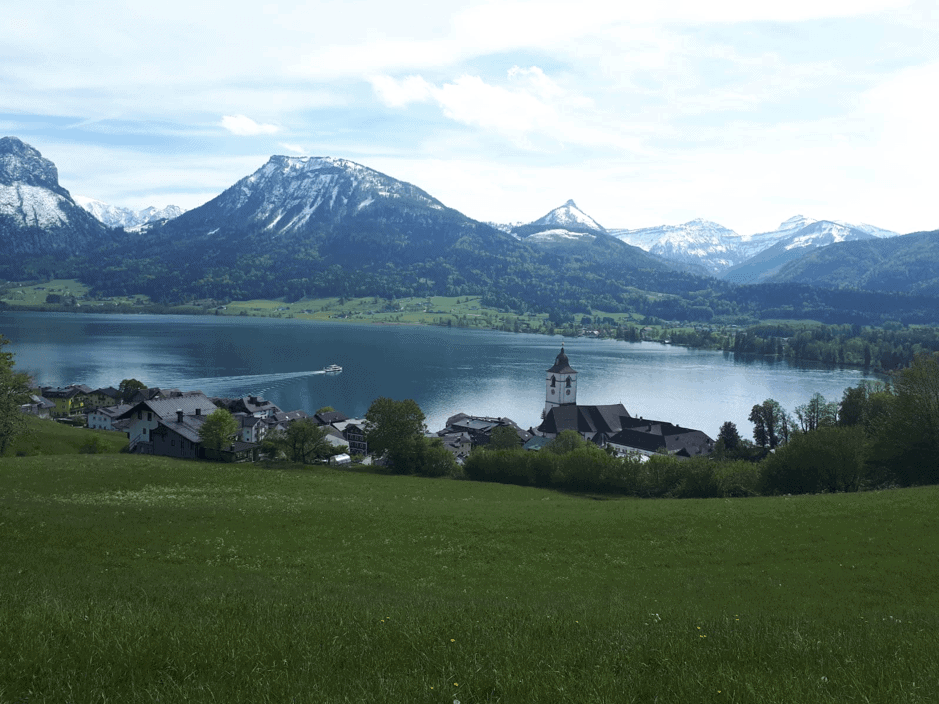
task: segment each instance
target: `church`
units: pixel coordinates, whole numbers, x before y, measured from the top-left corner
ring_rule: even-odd
[[[681,457],[709,455],[713,450],[714,441],[701,431],[682,427],[666,422],[632,417],[621,403],[609,405],[577,405],[577,371],[572,368],[563,344],[553,366],[546,370],[545,405],[542,415],[544,421],[533,431],[538,435],[551,439],[566,430],[574,430],[585,439],[601,446],[610,446],[619,453],[636,452],[647,455],[663,451]]]

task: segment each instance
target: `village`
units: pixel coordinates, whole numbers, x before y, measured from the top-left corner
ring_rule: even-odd
[[[211,397],[198,390],[148,388],[135,380],[124,380],[121,389],[110,387],[94,389],[79,383],[61,387],[40,386],[20,411],[42,418],[126,434],[129,452],[187,459],[213,459],[225,462],[258,462],[264,439],[275,431],[286,433],[294,422],[302,421],[319,426],[329,447],[328,460],[331,464],[372,463],[367,439],[369,427],[365,418],[352,418],[327,406],[312,414],[302,409],[285,411],[262,397],[252,395],[235,398]],[[619,456],[633,455],[641,458],[661,453],[681,458],[708,456],[714,449],[714,441],[703,432],[664,421],[632,416],[622,404],[582,405],[577,403],[578,372],[572,367],[563,345],[552,366],[545,371],[545,402],[540,425],[524,429],[510,418],[477,416],[460,412],[448,417],[444,428],[424,435],[429,439],[438,439],[461,465],[475,448],[489,445],[497,429],[508,428],[517,438],[517,445],[534,453],[565,431],[572,431],[584,439]],[[209,416],[221,408],[231,414],[236,429],[219,448],[206,447],[203,428]]]

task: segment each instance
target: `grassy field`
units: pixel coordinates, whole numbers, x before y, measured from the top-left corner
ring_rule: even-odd
[[[97,438],[100,452],[117,453],[129,443],[125,433],[73,427],[50,420],[41,419],[31,416],[26,416],[27,432],[16,437],[6,451],[5,456],[30,455],[65,455],[78,453],[83,446],[87,445],[92,438]]]
[[[935,702],[939,688],[938,488],[860,494],[708,501],[592,500],[521,487],[344,472],[223,466],[116,455],[0,459],[0,702],[487,702]]]
[[[13,284],[7,287],[0,297],[0,301],[16,306],[37,307],[47,306],[47,295],[56,295],[69,299],[75,299],[78,304],[82,306],[94,307],[109,304],[116,306],[125,306],[142,305],[150,302],[149,297],[144,295],[110,297],[97,300],[85,300],[90,290],[88,286],[75,279],[55,279],[47,282],[27,284]]]

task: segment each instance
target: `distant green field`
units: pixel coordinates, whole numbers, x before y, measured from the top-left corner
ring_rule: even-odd
[[[228,315],[290,317],[302,319],[329,320],[365,323],[440,324],[463,325],[469,327],[497,328],[504,325],[514,326],[517,320],[520,327],[527,325],[539,328],[546,316],[542,314],[522,315],[485,307],[478,296],[448,297],[435,296],[402,298],[391,301],[371,297],[361,298],[339,298],[305,299],[291,303],[267,300],[233,301],[226,306],[223,312]]]
[[[728,500],[590,500],[531,488],[343,472],[326,468],[296,470],[193,463],[123,455],[0,459],[0,702],[454,702],[935,702],[939,686],[938,487],[875,493]]]

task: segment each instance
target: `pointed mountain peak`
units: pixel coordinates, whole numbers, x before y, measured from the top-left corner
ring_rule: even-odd
[[[560,230],[575,233],[588,233],[593,234],[606,233],[605,229],[591,217],[578,208],[573,199],[569,199],[561,206],[554,209],[541,218],[528,224],[514,228],[513,233],[519,236],[527,236],[548,230]]]

